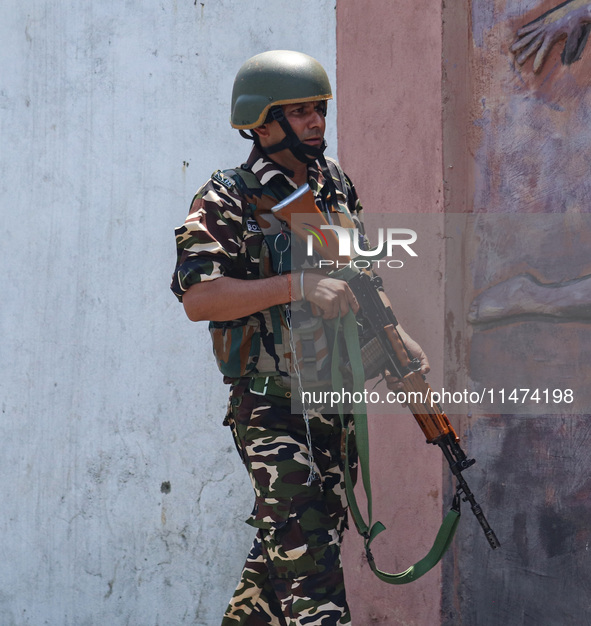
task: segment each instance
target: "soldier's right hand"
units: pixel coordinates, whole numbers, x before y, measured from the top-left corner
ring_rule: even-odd
[[[312,304],[318,310],[313,312],[320,315],[325,319],[335,319],[339,314],[343,317],[351,310],[356,314],[359,309],[359,305],[351,289],[345,281],[328,277],[322,273],[311,271],[304,272],[303,287],[303,298]],[[296,285],[296,279],[292,282]],[[298,279],[297,284],[301,284]]]

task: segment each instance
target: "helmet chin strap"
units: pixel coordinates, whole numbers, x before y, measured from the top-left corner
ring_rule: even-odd
[[[282,107],[276,106],[270,109],[270,116],[272,120],[277,121],[284,132],[286,136],[282,141],[272,146],[263,149],[269,155],[286,149],[290,150],[295,157],[297,159],[303,163],[308,164],[312,163],[323,156],[326,146],[324,139],[319,147],[309,146],[300,141],[284,114]]]
[[[280,125],[285,134],[285,138],[272,146],[263,147],[261,144],[257,134],[253,133],[253,139],[258,148],[265,152],[268,156],[286,149],[290,150],[294,157],[304,164],[308,165],[318,161],[323,175],[326,181],[329,193],[328,201],[332,204],[335,210],[339,210],[336,194],[336,188],[330,172],[324,155],[327,145],[324,139],[319,147],[309,146],[302,142],[293,130],[289,122],[284,115],[283,109],[279,106],[275,106],[270,109],[269,116],[272,120],[277,121]],[[292,177],[294,172],[283,167],[283,169],[288,176]]]
[[[262,146],[258,135],[254,132],[250,135],[241,130],[240,134],[247,139],[252,139],[259,150],[271,155],[288,149],[298,161],[310,165],[316,161],[320,164],[320,170],[326,182],[329,194],[326,199],[338,212],[339,208],[337,200],[336,187],[324,155],[326,148],[326,142],[323,138],[321,146],[309,146],[302,142],[296,134],[284,114],[281,106],[275,106],[269,112],[270,121],[277,121],[285,134],[284,139],[272,146]],[[285,174],[291,178],[295,173],[282,165],[277,164]]]

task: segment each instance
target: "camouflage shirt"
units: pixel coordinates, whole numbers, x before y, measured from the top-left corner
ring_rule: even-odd
[[[225,276],[245,280],[255,280],[273,274],[268,246],[254,216],[255,207],[232,175],[232,171],[217,172],[197,191],[184,224],[175,230],[177,250],[177,262],[172,280],[171,289],[180,301],[191,285]],[[285,320],[285,306],[268,309],[240,319],[223,322],[210,322],[215,356],[226,383],[243,376],[273,376],[290,377],[292,373],[289,337]],[[270,197],[279,202],[298,187],[280,167],[255,147],[246,162],[241,168],[253,174],[258,182],[257,194]],[[361,205],[351,181],[333,160],[330,167],[337,191],[339,210],[351,216],[361,231]],[[329,189],[320,167],[316,163],[308,166],[308,183],[321,206],[328,206]],[[328,356],[328,351],[322,338],[322,328],[314,330],[318,360]]]

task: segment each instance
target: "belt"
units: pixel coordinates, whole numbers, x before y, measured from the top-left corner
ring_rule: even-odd
[[[275,377],[252,377],[249,386],[249,390],[254,394],[264,396],[274,396],[287,399],[291,398],[292,394],[290,389],[279,385],[275,380]]]

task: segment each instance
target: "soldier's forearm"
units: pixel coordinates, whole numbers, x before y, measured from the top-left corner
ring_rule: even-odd
[[[253,280],[243,280],[227,277],[221,277],[217,279],[192,285],[183,296],[183,303],[186,314],[191,321],[227,321],[240,318],[268,308],[275,305],[288,303],[290,299],[290,288],[288,275],[280,275],[268,278]],[[298,300],[299,294],[297,283],[294,279],[293,290],[293,296]]]

